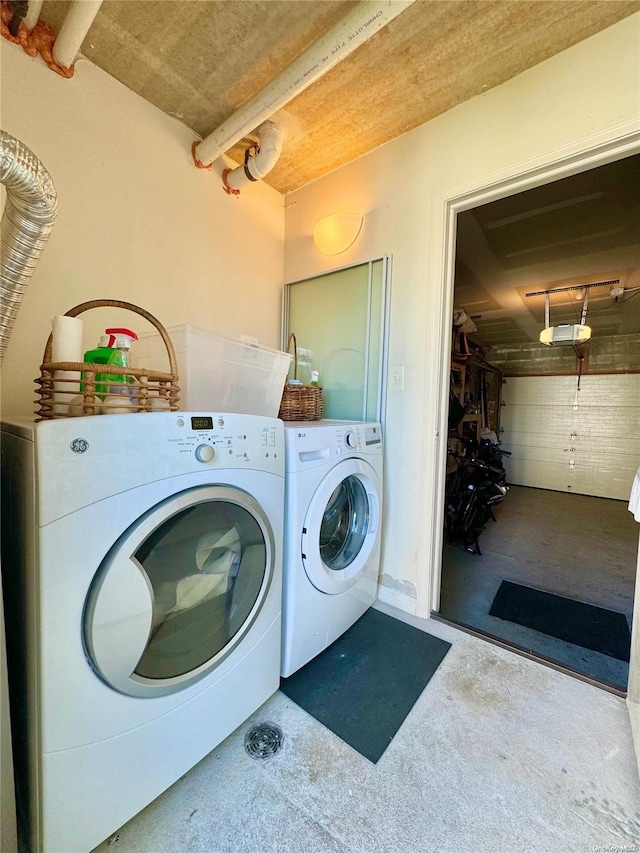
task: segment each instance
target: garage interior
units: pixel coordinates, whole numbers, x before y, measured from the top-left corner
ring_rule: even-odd
[[[499,442],[508,490],[478,537],[478,547],[444,529],[439,617],[618,693],[626,693],[628,674],[628,638],[632,623],[638,534],[627,503],[640,456],[640,192],[640,157],[632,156],[465,212],[458,215],[452,345],[449,448],[466,460],[448,456],[447,481],[478,454],[478,442]],[[536,591],[521,622],[494,615],[503,581]],[[591,338],[544,345],[539,338],[546,325],[560,329],[560,335],[575,336],[581,326],[590,326]],[[538,622],[547,606],[561,605],[560,615],[541,628]],[[604,646],[579,637],[583,626],[604,638]],[[619,647],[611,646],[610,617],[621,638]],[[565,627],[573,620],[578,634]]]

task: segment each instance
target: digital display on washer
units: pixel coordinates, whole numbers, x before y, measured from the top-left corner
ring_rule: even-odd
[[[198,417],[191,417],[191,428],[194,430],[213,430],[213,418],[209,416],[200,416]]]
[[[365,445],[367,446],[379,444],[381,443],[381,439],[379,427],[375,426],[376,427],[365,427]]]

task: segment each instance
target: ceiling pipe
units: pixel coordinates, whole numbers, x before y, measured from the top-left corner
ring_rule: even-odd
[[[67,68],[72,66],[87,34],[101,7],[103,0],[75,0],[61,26],[53,47],[53,56],[56,63]]]
[[[308,87],[411,5],[416,0],[361,0],[353,10],[307,49],[290,65],[260,92],[199,143],[194,144],[192,151],[196,165],[205,168]]]
[[[37,23],[40,15],[44,0],[29,0],[28,5],[28,9],[23,21],[28,31],[31,32]]]
[[[222,176],[225,191],[230,194],[238,195],[242,186],[249,182],[262,180],[275,166],[281,154],[284,136],[280,126],[270,121],[265,121],[256,131],[258,139],[254,155],[246,156],[244,164],[234,169],[225,169]]]

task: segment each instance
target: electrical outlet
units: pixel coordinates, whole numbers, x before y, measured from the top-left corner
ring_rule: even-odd
[[[404,365],[396,365],[390,367],[389,374],[389,390],[394,391],[404,391]]]

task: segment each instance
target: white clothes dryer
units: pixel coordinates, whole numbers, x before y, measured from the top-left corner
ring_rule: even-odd
[[[24,845],[34,853],[87,853],[183,775],[253,713],[279,686],[281,634],[281,575],[284,487],[284,441],[282,421],[250,415],[198,413],[152,413],[2,424],[2,555],[19,798]]]
[[[383,465],[381,426],[376,423],[317,422],[285,422],[286,466],[285,497],[285,552],[284,567],[282,677],[288,677],[335,641],[369,608],[376,598],[379,567]]]

